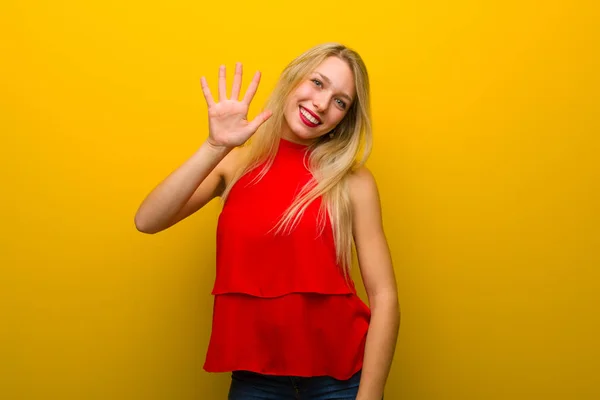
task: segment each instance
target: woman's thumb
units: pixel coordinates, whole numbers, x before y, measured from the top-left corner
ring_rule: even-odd
[[[272,112],[269,110],[265,110],[254,118],[249,124],[249,126],[252,130],[254,132],[266,121],[272,116]]]

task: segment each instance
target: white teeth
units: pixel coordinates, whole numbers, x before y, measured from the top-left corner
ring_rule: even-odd
[[[320,122],[304,109],[302,107],[300,110],[303,116],[308,119],[308,120],[314,124],[320,124],[318,123]]]

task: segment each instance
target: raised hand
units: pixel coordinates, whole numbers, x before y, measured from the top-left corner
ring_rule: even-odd
[[[247,116],[250,104],[257,90],[260,80],[260,72],[256,72],[242,100],[238,100],[242,82],[242,64],[237,62],[232,88],[231,96],[228,100],[226,94],[226,71],[225,66],[221,66],[219,71],[218,92],[218,102],[214,101],[205,77],[201,78],[203,93],[208,106],[209,126],[209,145],[231,148],[244,144],[272,114],[270,111],[265,111],[256,116],[252,121],[248,121]]]

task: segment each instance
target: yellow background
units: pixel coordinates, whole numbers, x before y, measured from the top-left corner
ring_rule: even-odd
[[[214,89],[219,65],[243,61],[247,77],[258,68],[264,79],[251,111],[256,114],[286,63],[305,49],[324,41],[341,41],[362,53],[372,78],[375,149],[369,164],[379,182],[386,228],[398,277],[403,318],[399,343],[386,394],[389,400],[600,399],[600,201],[599,178],[600,16],[594,2],[543,1],[275,2],[18,1],[8,0],[0,13],[1,250],[0,255],[0,399],[225,399],[229,375],[201,371],[210,331],[214,269],[214,232],[219,206],[217,202],[172,229],[151,237],[136,232],[132,216],[146,193],[199,146],[207,134],[206,109],[199,85],[203,74]]]

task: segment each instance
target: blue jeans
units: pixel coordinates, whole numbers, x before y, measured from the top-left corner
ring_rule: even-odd
[[[337,380],[333,378],[324,376],[314,377],[298,377],[265,375],[246,371],[233,371],[228,400],[355,400],[357,395],[361,373],[360,371],[347,380]]]

